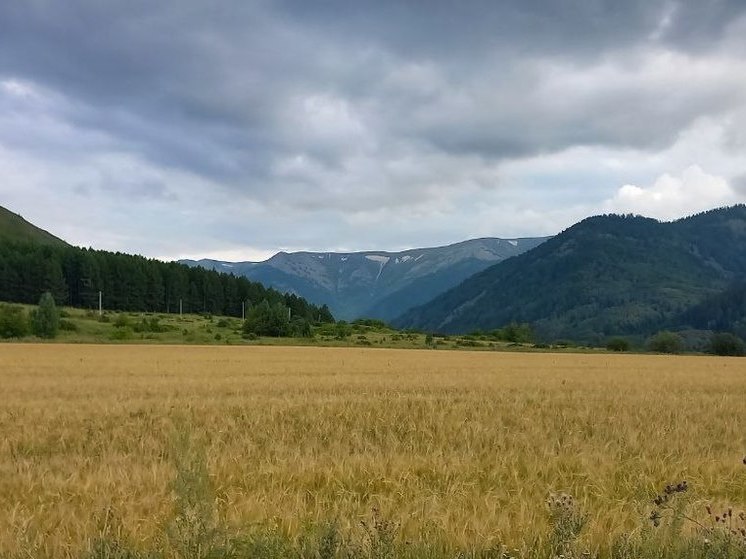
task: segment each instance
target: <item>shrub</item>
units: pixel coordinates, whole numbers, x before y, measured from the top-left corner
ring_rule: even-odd
[[[290,325],[291,335],[295,337],[308,338],[313,337],[310,322],[302,318],[294,318]]]
[[[606,348],[611,351],[623,352],[630,350],[630,345],[629,341],[623,338],[612,338],[607,341]]]
[[[352,329],[350,325],[344,321],[338,321],[335,326],[335,337],[340,340],[344,339],[350,336],[352,332]]]
[[[250,309],[247,314],[244,322],[243,329],[244,334],[248,334],[252,333],[258,336],[285,337],[292,335],[291,324],[287,307],[280,303],[271,305],[265,300],[258,305]]]
[[[61,319],[59,325],[59,330],[66,331],[77,332],[78,328],[77,324],[69,320]]]
[[[376,319],[358,319],[353,322],[353,325],[365,326],[375,330],[383,330],[389,327],[387,325],[384,321]]]
[[[114,327],[119,328],[124,328],[130,325],[129,317],[125,314],[121,313],[117,315],[117,316],[113,323]]]
[[[131,338],[133,333],[132,329],[129,327],[125,327],[121,328],[117,328],[112,330],[110,335],[110,339],[115,341],[120,340],[126,340]]]
[[[661,331],[649,339],[648,343],[648,347],[650,351],[661,353],[675,354],[680,352],[682,347],[682,342],[681,338],[678,334],[668,331]]]
[[[0,304],[0,338],[19,338],[29,334],[29,326],[27,316],[23,307]]]
[[[493,331],[492,335],[495,339],[508,342],[519,343],[532,343],[534,340],[534,335],[531,326],[526,323],[520,323],[513,322],[508,325],[498,330]]]
[[[740,337],[730,333],[714,333],[711,338],[708,349],[708,353],[724,356],[744,356],[746,353],[746,345]]]
[[[150,332],[155,333],[159,333],[167,331],[168,327],[160,324],[158,317],[150,317],[152,318],[143,317],[139,323],[135,324],[133,328],[135,332],[140,333],[146,333]]]

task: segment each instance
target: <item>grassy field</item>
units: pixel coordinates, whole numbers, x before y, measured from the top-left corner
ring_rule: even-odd
[[[651,500],[666,484],[687,480],[690,490],[679,498],[691,516],[706,524],[705,502],[721,508],[733,505],[737,514],[746,504],[746,468],[741,462],[746,446],[746,360],[726,358],[640,355],[409,351],[373,348],[232,347],[30,344],[2,344],[0,358],[0,557],[83,557],[97,537],[112,538],[136,550],[159,550],[166,557],[188,557],[165,535],[185,528],[173,519],[186,502],[203,502],[181,516],[209,533],[193,516],[201,515],[229,535],[257,529],[294,542],[311,527],[335,520],[340,534],[367,543],[366,557],[394,557],[372,548],[370,531],[409,550],[436,544],[426,557],[456,556],[458,550],[487,550],[504,544],[513,556],[550,541],[552,524],[545,502],[550,491],[565,491],[576,498],[572,513],[587,518],[576,545],[603,556],[623,534],[639,535],[650,529]]]
[[[383,347],[401,349],[421,348],[520,351],[530,350],[577,351],[604,351],[600,348],[580,348],[566,341],[552,347],[546,346],[537,347],[529,343],[519,344],[500,341],[486,334],[474,335],[433,336],[429,338],[422,332],[398,331],[384,325],[372,325],[359,321],[343,325],[327,324],[314,326],[310,338],[296,338],[246,337],[242,331],[242,320],[235,317],[214,316],[206,314],[183,314],[105,311],[102,315],[95,311],[67,307],[62,310],[61,328],[54,340],[42,340],[30,334],[22,340],[9,340],[14,341],[66,343],[119,344],[238,345],[281,345],[335,347]],[[23,308],[28,315],[36,307],[29,305],[12,305]]]

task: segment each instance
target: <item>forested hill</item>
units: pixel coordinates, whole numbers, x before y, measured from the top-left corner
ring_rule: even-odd
[[[566,338],[596,342],[615,334],[646,334],[664,325],[686,327],[687,310],[720,293],[746,273],[746,206],[740,205],[703,213],[667,224],[643,217],[610,215],[587,218],[531,251],[495,265],[428,303],[409,312],[395,321],[396,326],[444,332],[464,332],[478,329],[490,330],[513,321],[532,323],[541,337],[548,339]]]
[[[28,222],[19,215],[12,212],[1,206],[0,207],[0,242],[24,241],[59,246],[67,245],[64,241]]]
[[[306,300],[291,294],[283,294],[243,278],[175,263],[167,263],[138,256],[65,246],[54,246],[25,242],[0,242],[0,301],[35,304],[43,292],[51,291],[57,303],[86,308],[96,308],[98,304],[98,292],[102,291],[104,308],[114,310],[164,312],[178,312],[180,301],[184,312],[193,312],[237,316],[242,315],[242,301],[255,306],[265,300],[271,304],[281,303],[290,308],[292,316],[305,318],[310,321],[333,321],[327,308],[309,304]]]
[[[311,322],[329,322],[334,320],[328,308],[311,304],[296,295],[284,294],[242,277],[124,254],[74,247],[36,227],[4,208],[0,208],[0,301],[33,304],[37,303],[42,293],[48,291],[52,293],[57,303],[86,308],[97,308],[99,292],[102,291],[104,308],[111,310],[166,312],[179,312],[179,305],[186,312],[242,316],[242,304],[257,305],[266,300],[270,305],[281,304],[289,308],[293,317],[303,318]]]

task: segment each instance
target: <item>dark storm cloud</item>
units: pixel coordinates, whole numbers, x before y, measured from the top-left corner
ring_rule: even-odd
[[[610,105],[623,115],[636,107],[649,106],[647,92],[620,92],[620,103],[611,96],[593,106],[562,107],[562,115],[555,114],[546,100],[523,99],[523,107],[511,107],[527,88],[536,88],[543,76],[531,72],[531,59],[538,57],[592,61],[608,52],[647,40],[661,27],[659,40],[684,50],[712,47],[743,6],[740,2],[502,2],[465,2],[455,9],[451,2],[221,2],[71,2],[5,2],[0,8],[0,73],[32,80],[71,97],[76,103],[68,118],[78,126],[103,129],[158,162],[224,178],[266,173],[267,162],[277,153],[298,151],[292,129],[285,129],[294,98],[318,91],[333,92],[363,110],[371,108],[368,124],[384,134],[410,135],[443,150],[475,151],[504,156],[556,149],[576,142],[646,144],[656,131],[619,133],[615,122],[577,128],[581,117],[588,122],[588,110],[607,115]],[[398,66],[409,61],[431,64],[444,81],[424,105],[417,91],[400,91],[390,105],[380,85]],[[689,116],[683,106],[679,114],[664,114],[659,124],[664,142]],[[448,94],[453,91],[464,94],[461,108],[448,105]],[[516,126],[533,112],[546,125]],[[509,99],[503,106],[488,101]],[[405,119],[415,110],[411,124]]]
[[[470,220],[467,198],[495,204],[482,193],[509,187],[501,164],[543,157],[585,146],[650,153],[663,151],[704,118],[721,122],[732,144],[741,137],[734,130],[745,107],[741,54],[745,53],[746,7],[742,0],[673,1],[669,0],[472,1],[468,2],[381,0],[374,2],[276,0],[207,2],[184,0],[102,2],[98,0],[11,0],[0,4],[0,165],[4,150],[56,165],[50,176],[74,162],[83,170],[59,181],[77,192],[122,193],[124,199],[186,204],[211,190],[213,222],[239,202],[274,211],[284,206],[318,224],[321,210],[346,212],[341,218],[325,216],[316,236],[334,236],[331,225],[354,227],[350,214],[365,222],[398,217],[375,213],[413,207],[427,215],[451,215],[463,228]],[[566,178],[557,164],[555,174],[541,180],[527,170],[527,183],[538,189]],[[571,179],[584,186],[606,171],[572,169]],[[576,201],[587,195],[585,187],[569,197]]]

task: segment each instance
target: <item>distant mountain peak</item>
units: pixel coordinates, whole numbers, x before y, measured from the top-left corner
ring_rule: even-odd
[[[395,252],[370,250],[357,252],[280,252],[263,262],[245,262],[229,263],[210,260],[184,261],[186,263],[239,274],[282,291],[295,293],[319,304],[327,304],[336,317],[347,319],[369,317],[390,320],[412,306],[423,303],[490,265],[529,250],[542,243],[546,238],[501,239],[497,238],[480,238],[437,247],[414,248]]]

